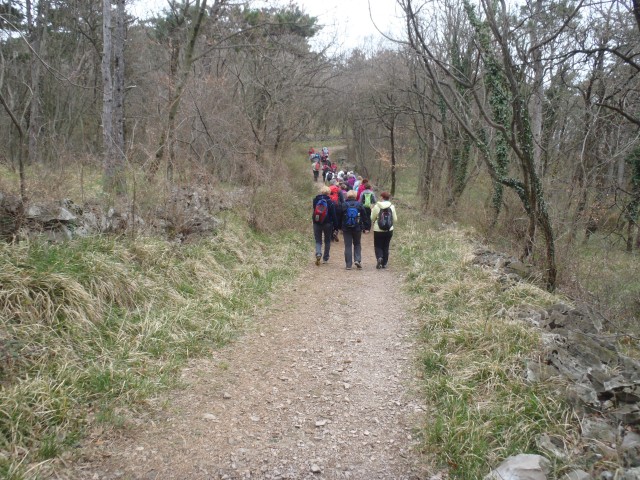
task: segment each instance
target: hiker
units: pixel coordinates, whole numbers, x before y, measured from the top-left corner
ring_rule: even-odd
[[[321,168],[320,163],[321,162],[317,161],[312,164],[312,170],[314,178],[314,181],[317,182],[318,180]]]
[[[336,211],[337,224],[334,227],[332,234],[332,240],[335,242],[339,242],[338,232],[340,228],[340,220],[342,217],[344,198],[341,189],[335,179],[330,181],[330,187],[329,185],[330,192],[329,196],[334,204]]]
[[[390,195],[387,191],[380,194],[381,199],[374,206],[371,212],[370,220],[373,225],[374,237],[374,246],[377,262],[376,269],[387,268],[389,256],[389,248],[391,239],[393,235],[394,225],[397,220],[397,216],[395,207],[390,201]]]
[[[315,156],[315,150],[313,146],[311,146],[308,151],[309,158],[312,162],[314,160]]]
[[[347,183],[349,187],[350,190],[352,190],[354,186],[356,179],[355,174],[354,176],[353,172],[349,172],[347,175]]]
[[[361,195],[363,191],[367,188],[369,184],[369,180],[366,178],[362,179],[361,177],[361,180],[359,184],[356,189],[357,193],[357,195],[356,199],[361,202]]]
[[[372,207],[377,201],[375,194],[369,182],[364,180],[364,188],[359,196],[359,200],[364,207],[366,212],[367,218],[371,218],[371,211]],[[369,233],[366,230],[365,233]]]
[[[362,230],[366,230],[370,229],[370,218],[367,217],[363,205],[356,200],[356,193],[353,189],[347,192],[347,199],[343,205],[342,224],[343,239],[345,244],[345,261],[347,270],[351,270],[353,263],[358,269],[362,269],[361,241]]]
[[[351,188],[357,192],[358,192],[359,187],[362,182],[363,178],[363,177],[358,175],[355,179],[355,180]]]
[[[323,161],[322,164],[322,173],[323,181],[326,181],[327,173],[329,172],[329,168],[326,162]]]
[[[329,196],[331,192],[328,186],[323,186],[320,191],[320,194],[313,199],[313,228],[315,243],[315,250],[316,258],[315,263],[318,267],[322,258],[323,263],[327,263],[329,259],[333,228],[338,225],[338,221],[334,204]],[[324,241],[324,257],[322,251],[323,239]]]
[[[335,181],[334,178],[334,174],[330,169],[326,171],[325,177],[325,181],[329,184],[331,184],[331,182]]]

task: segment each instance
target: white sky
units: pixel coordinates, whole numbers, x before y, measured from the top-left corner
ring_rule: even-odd
[[[297,4],[307,13],[318,18],[318,23],[325,26],[318,40],[319,44],[324,44],[328,41],[335,39],[338,45],[333,51],[365,46],[372,41],[374,45],[383,39],[378,29],[384,33],[389,33],[393,31],[401,31],[402,23],[398,18],[398,8],[395,0],[292,0]],[[128,11],[138,16],[144,17],[161,10],[167,5],[166,0],[134,0]],[[289,0],[271,0],[267,3],[288,4]],[[257,6],[268,2],[265,0],[252,2]]]

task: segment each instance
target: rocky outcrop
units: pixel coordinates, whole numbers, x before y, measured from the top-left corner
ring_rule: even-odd
[[[636,433],[640,425],[640,362],[618,350],[617,335],[608,332],[616,330],[609,327],[605,318],[587,305],[570,306],[565,304],[557,304],[545,309],[523,307],[510,311],[509,316],[537,327],[542,331],[542,351],[539,359],[529,361],[527,367],[527,379],[533,382],[562,378],[567,399],[581,415],[580,460],[591,459],[587,463],[595,464],[601,458],[612,470],[588,472],[577,469],[566,474],[563,478],[580,480],[613,478],[640,479],[640,434]],[[475,253],[473,264],[491,268],[501,282],[537,281],[540,276],[535,274],[533,267],[525,266],[514,257],[480,248]],[[547,435],[541,435],[537,442],[538,449],[549,457],[572,463],[576,459],[563,443]],[[534,478],[526,476],[495,477],[498,478]],[[512,465],[515,460],[510,458],[506,465]]]
[[[57,202],[38,202],[29,204],[23,209],[19,199],[0,193],[0,239],[8,240],[39,236],[43,236],[51,242],[62,242],[73,238],[101,234],[121,235],[134,232],[138,233],[143,232],[164,236],[177,241],[184,241],[193,235],[203,235],[214,231],[220,227],[220,221],[215,217],[220,212],[248,202],[247,191],[239,188],[228,193],[200,188],[179,188],[175,187],[165,202],[141,213],[139,208],[129,206],[124,208],[106,207],[96,203],[86,203],[81,206],[68,199]]]
[[[518,281],[525,280],[533,282],[537,284],[543,284],[542,275],[532,265],[526,264],[514,257],[501,253],[482,248],[475,251],[472,264],[490,268],[499,275],[499,280],[503,282],[508,281]]]
[[[484,480],[546,480],[550,469],[550,461],[540,455],[524,454],[520,454],[508,458],[501,463],[497,468],[484,477]]]

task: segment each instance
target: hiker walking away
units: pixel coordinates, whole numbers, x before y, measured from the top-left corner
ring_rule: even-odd
[[[318,180],[321,168],[320,162],[318,161],[317,161],[312,164],[312,170],[314,178],[314,181],[317,182]]]
[[[322,175],[323,181],[326,181],[326,177],[329,171],[329,163],[323,160],[321,162]]]
[[[358,175],[355,180],[353,186],[352,184],[352,189],[354,189],[357,193],[361,182],[362,184],[363,177]]]
[[[356,181],[356,178],[353,172],[348,172],[347,177],[347,182],[346,182],[348,185],[350,190],[354,188],[354,185]]]
[[[345,261],[347,270],[351,270],[353,263],[358,269],[362,269],[361,240],[362,231],[370,229],[370,218],[366,216],[366,213],[362,204],[356,200],[356,192],[352,190],[347,192],[347,199],[343,205],[342,226],[343,238],[345,245]]]
[[[394,225],[397,220],[397,216],[395,207],[390,201],[390,195],[387,191],[380,194],[381,200],[376,203],[372,209],[370,218],[373,225],[374,235],[374,246],[377,262],[376,269],[387,268],[390,242],[393,235]]]
[[[315,264],[319,266],[322,258],[323,263],[327,263],[329,259],[333,228],[338,224],[335,207],[330,197],[330,190],[328,186],[323,186],[319,194],[313,200],[313,215],[312,215],[315,244],[315,253],[316,257]],[[323,242],[324,244],[324,256],[322,250]]]
[[[361,195],[364,190],[369,187],[369,181],[366,177],[365,179],[361,179],[361,181],[359,185],[355,188],[357,192],[357,196],[356,199],[361,202]]]
[[[329,196],[334,204],[336,211],[337,224],[334,227],[332,234],[332,241],[339,242],[338,232],[340,228],[340,220],[342,217],[344,200],[341,189],[338,185],[336,180],[331,180],[329,188],[330,192]]]
[[[370,184],[367,180],[364,184],[365,188],[362,191],[359,197],[359,201],[361,202],[364,207],[366,212],[367,218],[371,218],[371,213],[372,207],[377,201],[376,197]]]

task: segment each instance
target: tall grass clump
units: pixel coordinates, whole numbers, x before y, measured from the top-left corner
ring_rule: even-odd
[[[416,300],[421,325],[423,392],[429,410],[424,428],[424,449],[435,455],[442,467],[448,468],[451,478],[468,479],[482,478],[503,459],[516,453],[536,453],[535,439],[541,432],[565,437],[569,431],[570,407],[562,401],[550,386],[526,381],[526,360],[538,357],[540,336],[533,328],[499,313],[524,305],[545,307],[556,301],[551,295],[525,282],[509,285],[498,282],[488,271],[471,265],[473,248],[471,240],[456,229],[429,229],[420,218],[407,221],[398,237],[401,256],[409,268],[407,287]]]
[[[19,478],[33,475],[33,466],[45,464],[78,441],[91,422],[114,421],[119,410],[136,410],[146,397],[172,385],[179,367],[190,357],[205,354],[236,336],[250,319],[256,306],[264,303],[272,291],[295,274],[297,261],[305,245],[300,235],[290,230],[262,234],[250,229],[235,213],[227,212],[224,219],[225,227],[208,238],[179,246],[162,239],[140,237],[136,239],[99,237],[80,239],[57,245],[34,241],[0,247],[0,478]]]

